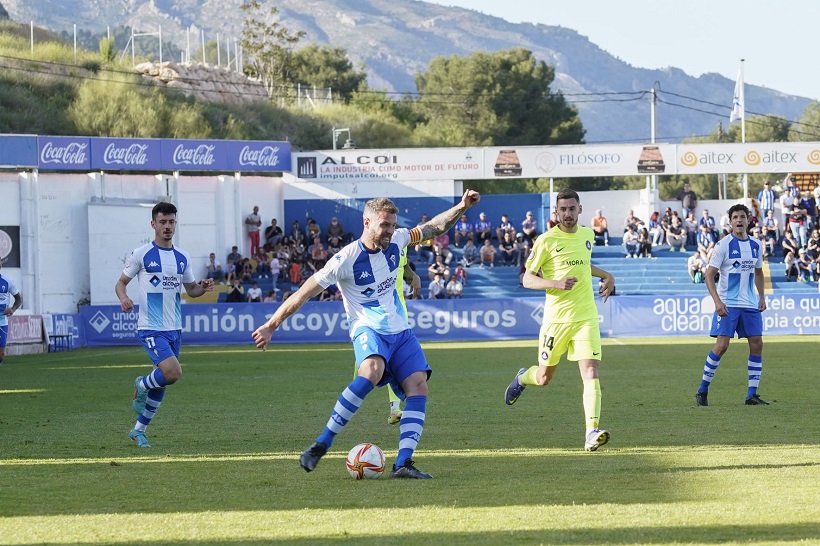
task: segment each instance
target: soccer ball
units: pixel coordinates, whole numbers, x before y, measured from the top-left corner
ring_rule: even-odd
[[[383,452],[378,446],[367,443],[363,443],[355,446],[349,453],[346,460],[346,467],[350,475],[356,480],[365,479],[377,479],[382,475],[385,469],[385,458]]]

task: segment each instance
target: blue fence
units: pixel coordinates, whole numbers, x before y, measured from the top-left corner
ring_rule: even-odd
[[[512,298],[460,300],[408,301],[408,309],[413,329],[420,341],[447,341],[536,339],[543,315],[543,298]],[[604,303],[597,299],[601,332],[604,337],[708,336],[714,309],[710,296],[617,296]],[[183,306],[183,338],[187,344],[251,344],[251,333],[275,311],[277,304],[190,304]],[[272,340],[279,343],[345,342],[349,340],[345,313],[341,302],[309,302],[285,321]],[[74,346],[137,345],[137,312],[121,312],[119,306],[87,306],[82,308],[76,325]],[[765,335],[820,334],[820,294],[791,294],[767,298],[769,309],[764,314]]]

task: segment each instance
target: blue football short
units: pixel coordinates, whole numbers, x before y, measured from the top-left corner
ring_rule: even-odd
[[[710,336],[715,337],[723,336],[733,338],[736,332],[738,338],[746,338],[758,336],[762,336],[763,332],[762,314],[758,309],[750,308],[746,308],[728,307],[728,316],[723,317],[719,316],[714,311]]]
[[[411,329],[395,334],[381,334],[369,328],[362,328],[354,335],[353,344],[357,368],[363,360],[374,355],[380,355],[385,360],[385,371],[377,386],[390,385],[397,396],[403,400],[406,396],[401,386],[403,381],[412,374],[419,371],[426,371],[428,380],[432,373],[422,349]]]
[[[139,330],[138,334],[142,343],[155,367],[161,362],[171,357],[179,358],[181,343],[181,330],[167,331]]]
[[[7,345],[8,326],[6,325],[2,325],[4,326],[0,326],[0,347],[6,347]]]

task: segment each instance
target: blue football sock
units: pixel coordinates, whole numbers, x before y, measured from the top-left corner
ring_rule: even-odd
[[[165,377],[162,371],[158,366],[152,372],[152,373],[142,378],[140,384],[143,389],[149,391],[153,389],[161,389],[167,386],[168,382]]]
[[[325,444],[327,450],[330,448],[335,437],[352,417],[359,408],[367,394],[373,390],[374,386],[369,380],[361,376],[357,376],[348,386],[339,397],[323,432],[315,441]]]
[[[702,380],[700,387],[698,390],[699,393],[706,393],[708,390],[720,362],[720,357],[716,356],[711,350],[706,359],[703,371]]]
[[[399,450],[394,468],[405,465],[407,459],[411,459],[419,441],[424,427],[427,396],[423,395],[407,396],[404,410],[400,423],[400,433]]]
[[[148,392],[146,401],[145,408],[142,414],[138,416],[135,427],[137,430],[144,431],[150,423],[159,407],[164,397],[166,389],[153,389]]]
[[[753,395],[757,394],[757,390],[762,372],[762,355],[749,355],[747,364],[748,378],[748,384],[747,399],[752,397]]]

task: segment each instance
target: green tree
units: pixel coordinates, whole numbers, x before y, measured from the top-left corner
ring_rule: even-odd
[[[291,60],[292,64],[292,70],[289,76],[291,83],[332,89],[333,94],[348,102],[354,92],[358,90],[366,79],[366,74],[363,69],[356,71],[349,59],[346,50],[340,47],[319,46],[313,44],[294,52]]]
[[[814,101],[807,106],[800,119],[793,124],[790,134],[790,140],[795,141],[816,141],[820,140],[820,102]]]
[[[439,57],[433,60],[424,74],[417,75],[416,82],[420,96],[416,102],[417,111],[422,121],[416,129],[417,139],[446,146],[537,145],[542,144],[574,144],[583,142],[584,131],[576,110],[567,104],[562,95],[551,93],[549,87],[554,80],[554,68],[541,61],[537,61],[529,50],[521,48],[493,53],[478,52],[465,57],[455,56],[448,58]]]
[[[276,89],[281,87],[288,81],[292,63],[292,49],[306,33],[302,31],[292,32],[278,22],[276,16],[278,11],[275,6],[271,6],[267,18],[262,12],[262,7],[258,0],[250,0],[239,7],[245,14],[241,36],[241,44],[244,51],[245,72],[262,80],[267,88],[269,95],[273,96]]]

